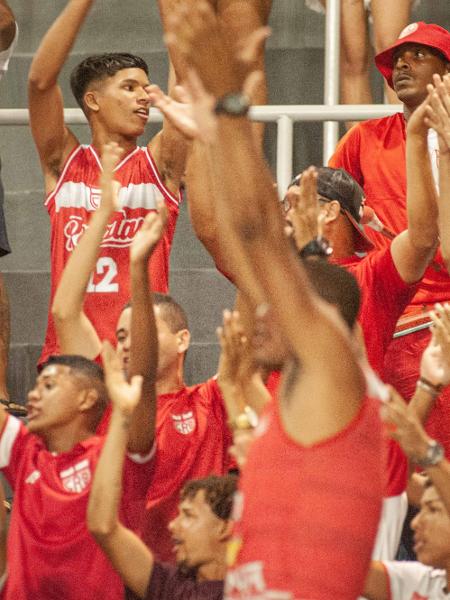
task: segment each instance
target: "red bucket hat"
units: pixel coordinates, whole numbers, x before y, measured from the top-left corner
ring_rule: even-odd
[[[393,87],[392,77],[393,69],[393,55],[396,48],[406,43],[415,43],[433,48],[441,52],[446,59],[450,62],[450,32],[443,28],[435,24],[428,24],[422,21],[410,24],[401,32],[398,39],[393,45],[377,55],[375,59],[376,66],[388,83],[391,88]]]

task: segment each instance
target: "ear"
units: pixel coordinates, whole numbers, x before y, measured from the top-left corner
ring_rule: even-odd
[[[95,90],[91,90],[87,92],[86,92],[83,99],[84,101],[85,107],[90,111],[95,112],[99,112],[98,94]]]
[[[95,406],[98,401],[99,397],[98,391],[94,388],[90,388],[81,391],[79,395],[79,399],[78,406],[80,412],[87,412]]]
[[[231,538],[233,531],[234,523],[235,522],[230,519],[229,520],[225,520],[221,522],[219,534],[219,539],[221,542],[225,542],[229,540]]]
[[[185,329],[182,329],[177,332],[177,337],[178,353],[180,354],[184,353],[188,350],[190,343],[190,334],[189,330]]]
[[[326,224],[331,223],[337,220],[340,214],[340,208],[341,210],[340,203],[336,200],[334,200],[323,204],[321,207],[322,214],[325,214],[324,223]]]

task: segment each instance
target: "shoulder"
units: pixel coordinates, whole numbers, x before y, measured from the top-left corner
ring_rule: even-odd
[[[170,565],[159,563],[155,563],[147,591],[146,600],[218,600],[223,598],[223,581],[209,581],[198,583],[193,577],[181,573],[179,569]]]
[[[439,594],[446,582],[445,571],[432,568],[419,562],[383,561],[383,565],[389,578],[391,590],[392,600],[399,600],[413,597],[413,594],[422,594],[432,598],[438,598]]]

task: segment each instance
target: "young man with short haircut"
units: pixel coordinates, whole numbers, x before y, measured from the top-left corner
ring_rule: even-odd
[[[172,546],[177,562],[176,567],[158,562],[151,547],[147,546],[119,520],[119,507],[122,490],[122,474],[128,435],[128,422],[134,409],[128,393],[120,403],[120,395],[112,393],[113,409],[106,440],[93,483],[88,512],[88,527],[95,538],[128,588],[139,598],[147,600],[220,600],[223,596],[223,581],[226,570],[226,548],[232,531],[231,513],[233,498],[236,488],[236,478],[232,476],[219,477],[213,476],[185,483],[181,491],[178,514],[169,524]],[[123,377],[120,359],[111,350],[110,357],[105,363],[107,380],[113,378],[118,382]]]
[[[92,133],[92,144],[83,146],[64,122],[62,93],[58,83],[58,77],[82,26],[95,0],[68,0],[64,9],[45,35],[32,61],[28,80],[31,129],[38,151],[45,179],[46,206],[51,220],[51,303],[65,264],[99,204],[98,180],[101,172],[99,155],[104,144],[113,141],[118,143],[123,152],[122,160],[116,168],[116,177],[120,184],[120,205],[111,217],[88,289],[85,307],[101,338],[113,341],[118,315],[130,296],[128,249],[147,213],[155,210],[158,199],[163,198],[169,215],[165,237],[154,254],[149,268],[157,291],[168,292],[169,255],[179,209],[179,185],[184,172],[186,147],[183,139],[166,122],[161,132],[152,139],[146,147],[137,147],[137,140],[144,132],[147,123],[150,105],[148,94],[150,87],[147,64],[140,57],[125,53],[114,53],[90,56],[74,69],[71,78],[72,91],[87,117]],[[50,314],[45,344],[40,362],[59,351],[53,322]]]

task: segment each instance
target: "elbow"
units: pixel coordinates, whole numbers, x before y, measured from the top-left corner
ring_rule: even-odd
[[[55,323],[62,323],[68,321],[70,316],[69,312],[65,306],[57,300],[53,302],[51,309],[51,314]]]
[[[56,81],[52,78],[49,78],[45,71],[32,63],[28,76],[28,91],[29,95],[36,93],[41,93],[46,91],[55,85]]]
[[[102,510],[100,506],[94,506],[93,508],[89,507],[87,517],[87,526],[90,533],[99,544],[103,543],[113,535],[118,525],[117,521],[113,519],[102,518],[101,514]]]

